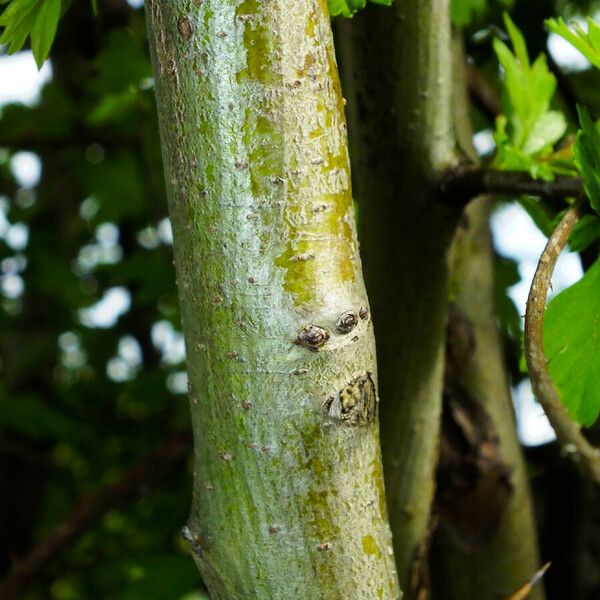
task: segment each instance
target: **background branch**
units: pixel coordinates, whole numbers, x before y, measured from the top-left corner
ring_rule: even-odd
[[[528,297],[525,319],[525,354],[534,394],[542,406],[561,444],[575,451],[588,474],[596,483],[600,484],[600,451],[592,446],[581,432],[579,427],[569,416],[550,377],[543,348],[543,324],[547,295],[553,271],[560,252],[566,244],[573,228],[583,214],[584,202],[580,199],[567,212],[550,237],[540,259]]]
[[[471,100],[486,116],[492,123],[502,111],[498,92],[490,82],[485,77],[474,63],[467,61],[467,65],[466,69],[468,89]]]
[[[172,467],[185,457],[191,447],[191,436],[188,432],[172,436],[151,452],[137,465],[123,474],[117,482],[81,498],[77,506],[61,521],[52,528],[45,538],[40,541],[27,556],[15,562],[9,573],[0,583],[0,597],[4,600],[14,600],[50,562],[76,540],[106,513],[146,485],[152,482],[158,474]]]
[[[529,195],[549,199],[562,199],[566,197],[579,197],[583,191],[583,182],[581,178],[558,176],[552,182],[533,178],[529,173],[520,171],[502,171],[484,168],[468,163],[463,163],[445,171],[440,184],[441,191],[446,197],[455,198],[458,202],[465,203],[472,198],[482,194],[493,194],[514,196]]]

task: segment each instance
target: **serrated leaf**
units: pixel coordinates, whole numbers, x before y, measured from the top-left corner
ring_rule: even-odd
[[[61,0],[44,0],[41,4],[31,31],[31,48],[38,68],[41,68],[48,55],[56,34],[57,28],[61,13]]]
[[[494,48],[500,62],[505,69],[503,107],[510,124],[515,130],[514,135],[517,145],[524,143],[531,129],[539,118],[547,111],[556,88],[556,80],[548,68],[544,57],[541,54],[531,66],[524,41],[522,36],[507,14],[505,20],[515,52],[514,56],[505,44],[498,39],[494,40]]]
[[[549,110],[551,101],[556,89],[556,80],[548,67],[544,56],[540,55],[532,64],[528,55],[524,37],[506,13],[504,19],[514,50],[514,54],[500,39],[495,39],[493,44],[496,55],[504,70],[502,102],[504,115],[497,119],[494,137],[497,149],[494,165],[495,168],[527,171],[535,178],[550,180],[554,179],[554,167],[564,170],[565,166],[548,160],[553,151],[554,144],[563,137],[567,129],[567,121],[562,113]]]
[[[600,214],[600,133],[596,124],[594,124],[588,111],[583,107],[578,106],[578,110],[581,129],[578,133],[574,147],[574,160],[576,165],[584,180],[584,188],[590,203],[596,212]]]
[[[550,32],[560,35],[578,50],[596,67],[600,69],[600,26],[588,17],[587,22],[589,31],[585,32],[578,24],[574,24],[571,29],[566,23],[562,17],[555,19],[551,19],[544,21]]]
[[[600,261],[597,261],[587,272],[581,280],[556,296],[548,305],[544,323],[544,344],[550,374],[563,402],[572,418],[582,425],[589,426],[595,422],[600,412]]]
[[[506,12],[504,15],[504,22],[511,40],[515,54],[517,59],[525,69],[529,69],[529,59],[525,41],[523,35]]]
[[[0,16],[0,27],[4,28],[0,39],[0,43],[4,44],[8,44],[8,53],[13,54],[21,49],[34,24],[39,8],[39,0],[13,0],[6,9]]]
[[[8,44],[8,53],[13,54],[21,49],[30,35],[32,51],[39,69],[47,57],[56,33],[58,22],[60,18],[62,5],[61,0],[12,0],[6,9],[0,16],[0,25],[3,29],[0,39],[0,43]]]

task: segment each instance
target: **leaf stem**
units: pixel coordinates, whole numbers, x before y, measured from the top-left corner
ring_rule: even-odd
[[[591,445],[581,432],[578,424],[572,420],[562,402],[549,374],[543,347],[543,326],[546,301],[551,279],[558,256],[566,244],[573,228],[582,216],[585,205],[581,195],[576,203],[569,209],[550,237],[539,261],[528,297],[525,318],[525,355],[534,394],[542,406],[561,444],[579,458],[584,469],[594,482],[600,484],[600,451]]]

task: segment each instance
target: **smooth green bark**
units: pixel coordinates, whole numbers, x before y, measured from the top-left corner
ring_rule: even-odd
[[[503,364],[502,344],[497,330],[493,291],[494,281],[493,251],[488,223],[490,212],[490,198],[482,197],[472,202],[465,212],[464,225],[457,236],[453,254],[452,284],[453,298],[472,328],[473,350],[457,374],[464,389],[485,411],[490,418],[499,440],[500,459],[509,467],[513,491],[496,530],[490,539],[480,546],[470,551],[460,548],[442,532],[439,537],[440,546],[435,555],[433,576],[435,596],[441,600],[493,600],[507,597],[532,577],[541,566],[537,548],[537,535],[525,465],[517,435],[507,374]],[[537,600],[544,598],[543,586],[537,586],[528,598]]]
[[[195,477],[193,506],[186,534],[192,542],[197,563],[213,599],[305,599],[392,598],[400,597],[387,518],[379,446],[374,339],[356,241],[343,109],[325,0],[149,0],[146,5],[154,67],[178,283],[187,351],[192,419],[195,437]]]
[[[436,182],[441,171],[455,160],[452,124],[452,64],[450,46],[449,0],[400,0],[390,8],[370,6],[341,28],[340,39],[344,84],[349,93],[348,105],[355,190],[360,212],[361,248],[376,330],[381,391],[381,418],[385,479],[398,570],[402,588],[408,590],[419,575],[415,558],[428,539],[431,507],[434,495],[443,381],[444,338],[447,302],[447,255],[460,210],[446,206],[438,194]]]
[[[496,529],[489,540],[468,552],[442,530],[436,535],[436,550],[432,561],[434,597],[443,600],[493,600],[508,596],[531,578],[540,566],[537,544],[537,534],[525,462],[517,435],[515,419],[494,304],[494,275],[493,249],[489,226],[492,198],[482,197],[472,201],[464,211],[451,254],[451,298],[470,327],[472,350],[466,354],[458,371],[452,374],[462,389],[488,416],[499,441],[499,458],[510,470],[510,479],[513,490]],[[454,55],[454,122],[457,140],[463,153],[472,161],[478,160],[473,146],[465,68],[466,58],[461,36],[456,33],[453,37]],[[532,600],[544,599],[543,586],[538,585],[531,593]],[[477,509],[485,516],[486,506]]]

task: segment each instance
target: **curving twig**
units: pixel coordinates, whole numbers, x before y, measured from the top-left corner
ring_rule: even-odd
[[[17,561],[7,575],[0,583],[0,599],[5,600],[15,600],[43,570],[49,562],[61,553],[110,510],[151,482],[163,471],[176,464],[186,456],[191,446],[191,435],[187,433],[173,435],[151,452],[137,465],[124,473],[117,482],[101,489],[88,496],[81,498],[79,504],[61,521],[52,528],[49,532],[32,550],[28,555]]]
[[[572,420],[562,402],[549,374],[543,347],[543,325],[546,302],[550,282],[558,256],[566,244],[573,228],[583,213],[585,205],[581,197],[567,212],[550,237],[540,259],[529,293],[525,318],[525,355],[534,394],[542,406],[561,444],[574,452],[578,456],[585,471],[596,483],[600,485],[600,451],[591,445],[581,432],[578,424]]]

